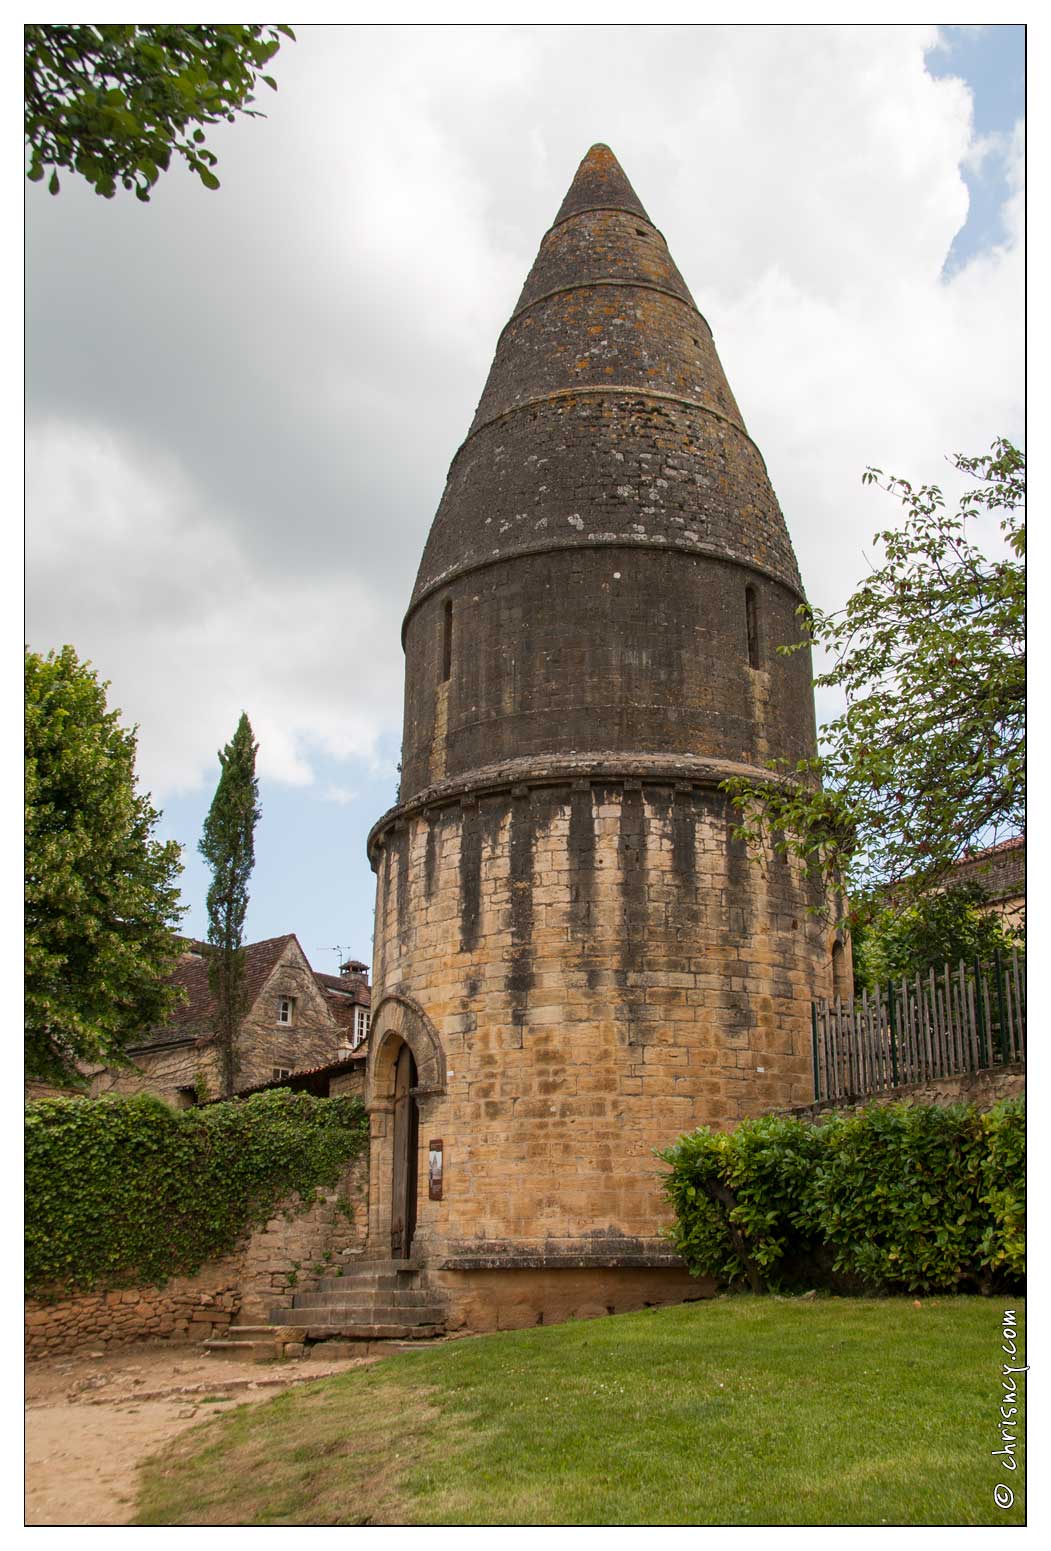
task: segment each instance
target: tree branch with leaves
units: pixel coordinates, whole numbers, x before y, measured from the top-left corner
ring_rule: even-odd
[[[1025,830],[1025,456],[1002,437],[984,455],[952,457],[952,466],[973,481],[952,511],[938,485],[919,485],[870,467],[862,477],[901,502],[905,523],[875,535],[884,559],[837,612],[800,608],[806,639],[777,648],[786,655],[812,645],[824,647],[834,661],[814,684],[843,691],[847,708],[822,728],[819,757],[792,765],[777,761],[767,782],[738,778],[725,783],[740,817],[739,833],[755,846],[772,842],[782,854],[798,855],[823,876],[839,876],[854,901],[874,910],[889,887],[902,908],[944,886],[955,863],[970,852]],[[977,543],[972,530],[982,513],[998,514],[1007,554],[991,559]]]
[[[49,191],[58,194],[60,169],[79,173],[104,197],[112,198],[119,184],[144,203],[174,154],[181,157],[209,190],[219,188],[216,154],[206,147],[205,126],[264,114],[250,106],[258,79],[277,91],[277,82],[262,69],[279,49],[282,37],[296,39],[290,26],[232,25],[34,24],[25,26],[25,136],[29,154],[28,179],[41,182],[50,168]]]

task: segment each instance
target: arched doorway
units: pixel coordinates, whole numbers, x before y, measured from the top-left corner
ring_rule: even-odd
[[[412,1051],[407,1043],[403,1043],[397,1056],[394,1075],[393,1118],[393,1165],[391,1211],[391,1254],[394,1259],[406,1259],[410,1256],[416,1225],[417,1188],[417,1168],[419,1137],[419,1113],[415,1090],[417,1083],[417,1070]]]
[[[423,1128],[435,1125],[437,1134],[443,1130],[436,1108],[446,1090],[446,1057],[436,1029],[420,1005],[401,992],[387,992],[374,1004],[368,1061],[367,1102],[371,1123],[369,1207],[369,1250],[380,1257],[426,1259],[429,1227],[426,1190],[419,1225],[417,1221],[419,1139]]]

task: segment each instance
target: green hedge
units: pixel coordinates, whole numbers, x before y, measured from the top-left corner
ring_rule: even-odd
[[[309,1203],[317,1187],[331,1185],[367,1144],[367,1118],[359,1099],[324,1099],[277,1089],[243,1099],[178,1112],[154,1097],[37,1100],[26,1105],[26,1293],[37,1297],[158,1283],[173,1275],[195,1272],[205,1261],[231,1250],[244,1230],[264,1222],[281,1200],[297,1194]]]
[[[716,1134],[704,1127],[658,1155],[671,1167],[664,1185],[677,1217],[669,1236],[693,1273],[712,1276],[725,1287],[747,1280],[755,1290],[824,1285],[850,1291],[923,1292],[1020,1287],[1025,1271],[1025,1107],[1022,1100],[1005,1100],[985,1113],[971,1106],[872,1105],[858,1113],[834,1114],[817,1124],[776,1115],[743,1122],[732,1132]]]

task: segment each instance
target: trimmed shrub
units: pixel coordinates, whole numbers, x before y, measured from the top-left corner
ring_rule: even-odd
[[[711,1276],[727,1287],[747,1279],[754,1289],[823,1284],[846,1290],[931,1292],[1018,1286],[1024,1275],[1024,1100],[1007,1100],[984,1113],[971,1106],[872,1105],[857,1114],[833,1114],[819,1124],[775,1115],[741,1123],[732,1133],[714,1134],[705,1127],[659,1155],[671,1168],[664,1187],[677,1217],[669,1236],[693,1274]]]
[[[284,1089],[196,1109],[176,1111],[156,1097],[36,1100],[26,1104],[26,1294],[39,1297],[163,1282],[174,1274],[193,1274],[205,1262],[231,1250],[245,1230],[264,1223],[281,1201],[296,1195],[309,1205],[319,1186],[331,1186],[367,1145],[368,1121],[359,1099],[322,1099]]]

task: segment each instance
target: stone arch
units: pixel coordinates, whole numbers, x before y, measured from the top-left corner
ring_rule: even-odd
[[[446,1057],[437,1029],[419,1004],[403,993],[393,992],[383,996],[372,1014],[366,1091],[370,1105],[387,1103],[393,1096],[394,1070],[399,1049],[404,1042],[411,1049],[417,1071],[416,1096],[421,1097],[445,1093],[447,1077]]]

